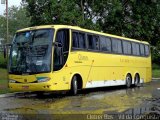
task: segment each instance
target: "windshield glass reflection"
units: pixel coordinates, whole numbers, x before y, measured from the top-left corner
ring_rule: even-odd
[[[46,72],[50,72],[51,68],[51,52],[53,36],[53,30],[51,29],[43,29],[39,30],[29,31],[17,33],[14,39],[12,49],[11,47],[10,62],[9,71],[11,74],[15,74],[32,73],[37,73]]]

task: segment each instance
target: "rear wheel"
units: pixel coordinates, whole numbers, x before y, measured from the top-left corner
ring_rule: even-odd
[[[75,75],[72,79],[71,88],[71,93],[72,95],[76,95],[78,91],[78,86],[77,77]]]
[[[130,74],[127,74],[126,79],[126,87],[129,88],[131,87],[132,82],[132,78]]]
[[[137,87],[138,86],[140,82],[140,78],[138,74],[136,74],[134,80],[134,85]]]

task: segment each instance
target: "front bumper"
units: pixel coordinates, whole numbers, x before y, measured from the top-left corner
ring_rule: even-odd
[[[15,91],[19,92],[20,91],[22,92],[25,91],[23,92],[28,91],[53,91],[54,89],[53,90],[54,87],[47,83],[25,83],[27,84],[21,83],[9,83],[9,88],[11,91]]]

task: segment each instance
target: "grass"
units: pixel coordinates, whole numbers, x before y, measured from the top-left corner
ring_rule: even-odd
[[[153,69],[152,72],[152,77],[155,78],[160,78],[160,69]]]
[[[3,80],[1,81],[0,82],[1,84],[1,82],[5,82],[6,79],[7,81],[7,70],[5,69],[0,68],[0,80]]]
[[[6,89],[1,89],[0,87],[0,94],[10,93],[9,89],[8,88]]]
[[[7,70],[5,69],[1,69],[0,67],[0,94],[7,93],[9,92],[9,90],[7,86],[8,83],[7,78]]]

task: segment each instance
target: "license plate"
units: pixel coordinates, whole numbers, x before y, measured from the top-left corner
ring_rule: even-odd
[[[25,90],[30,88],[28,87],[30,86],[22,86],[22,89],[26,89]]]

